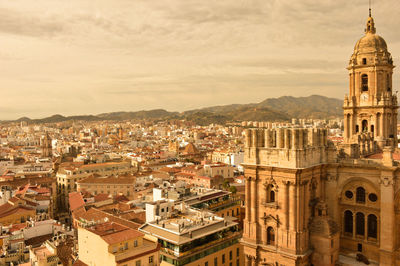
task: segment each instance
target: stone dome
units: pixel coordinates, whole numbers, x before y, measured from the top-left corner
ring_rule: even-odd
[[[373,18],[370,16],[369,18],[368,16],[365,32],[365,36],[358,40],[354,48],[354,52],[362,53],[367,52],[367,53],[372,52],[386,52],[387,50],[387,45],[384,39],[378,35],[376,34],[376,30]]]
[[[386,52],[387,50],[387,45],[384,39],[378,35],[376,34],[371,33],[367,33],[366,35],[359,40],[358,41],[355,46],[354,49],[355,52],[363,53],[368,52]]]
[[[383,38],[376,34],[376,30],[373,17],[369,16],[367,20],[365,31],[365,36],[358,40],[354,48],[354,51],[350,59],[349,63],[349,67],[360,65],[383,64],[388,64],[392,65],[393,61],[391,55],[388,51],[386,42]]]

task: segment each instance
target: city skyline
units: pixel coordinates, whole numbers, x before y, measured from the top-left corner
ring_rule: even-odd
[[[58,113],[64,115],[95,114],[117,111],[133,111],[162,108],[171,111],[181,111],[208,106],[241,103],[259,102],[267,98],[289,95],[298,96],[317,94],[341,99],[346,92],[348,74],[345,68],[354,45],[354,36],[362,36],[368,12],[368,1],[360,0],[351,2],[343,1],[270,1],[266,4],[262,1],[186,1],[182,3],[172,0],[162,4],[155,1],[120,1],[116,2],[98,1],[94,5],[88,1],[71,1],[67,2],[39,1],[34,4],[27,1],[0,2],[0,31],[2,35],[0,54],[2,61],[3,100],[0,119],[16,119],[23,116],[39,118]],[[395,0],[383,2],[375,1],[372,10],[378,33],[387,40],[396,66],[400,53],[399,38],[394,30],[400,21],[395,13],[399,4]],[[398,82],[398,69],[394,69],[394,91]]]

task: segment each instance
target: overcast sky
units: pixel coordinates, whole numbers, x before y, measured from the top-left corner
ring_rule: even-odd
[[[368,14],[368,0],[147,0],[0,0],[0,119],[14,119],[23,116],[37,118],[55,114],[70,115],[163,108],[172,111],[180,111],[201,107],[234,103],[260,102],[266,98],[288,95],[301,96],[317,94],[340,98],[347,92],[348,78],[346,67],[356,41],[362,36]],[[396,65],[400,63],[400,0],[374,0],[373,13],[378,34],[385,38]],[[395,68],[395,90],[399,82],[399,69]]]

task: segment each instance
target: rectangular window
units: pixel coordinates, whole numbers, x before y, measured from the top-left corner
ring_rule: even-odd
[[[127,250],[128,248],[128,243],[125,243],[125,245],[124,249]]]
[[[154,259],[154,256],[150,256],[149,259],[149,263],[153,263]]]
[[[238,258],[236,264],[238,266],[240,266],[240,262]]]
[[[225,254],[223,254],[222,257],[222,263],[225,263]]]
[[[236,256],[239,257],[240,251],[238,247],[236,250]]]
[[[134,247],[137,247],[138,245],[138,241],[136,239],[134,242]]]
[[[136,262],[136,266],[141,266],[141,261],[139,260],[137,261]]]
[[[218,266],[218,259],[216,256],[214,259],[214,266]]]
[[[205,262],[205,266],[208,266],[208,262]]]

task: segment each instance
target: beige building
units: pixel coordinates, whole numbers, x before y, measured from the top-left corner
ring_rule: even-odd
[[[58,202],[60,207],[67,209],[68,207],[68,194],[71,192],[77,191],[77,182],[95,174],[99,176],[113,176],[129,174],[132,172],[131,163],[129,162],[111,162],[109,163],[90,164],[74,163],[68,163],[61,165],[56,175],[57,181],[57,188]]]
[[[328,141],[326,129],[309,128],[246,129],[245,163],[246,191],[246,215],[242,242],[244,246],[246,265],[336,265],[355,265],[357,254],[364,256],[376,265],[400,265],[400,163],[400,152],[397,148],[397,96],[393,94],[392,79],[393,62],[384,39],[377,35],[373,18],[369,15],[364,35],[356,44],[348,66],[350,81],[349,95],[344,99],[344,142],[335,146],[332,142]]]
[[[225,179],[226,178],[233,178],[234,176],[234,172],[233,174],[234,168],[234,167],[230,165],[223,163],[217,163],[213,164],[205,164],[204,167],[204,175],[210,177],[221,176]]]
[[[79,260],[88,265],[97,266],[95,265],[101,266],[105,265],[110,266],[114,265],[123,266],[145,266],[159,265],[159,245],[155,242],[146,239],[143,233],[120,224],[112,222],[104,222],[92,226],[82,227],[78,227]]]
[[[121,177],[106,177],[102,178],[94,177],[89,177],[85,179],[76,182],[77,184],[77,191],[79,192],[83,190],[89,192],[94,195],[101,194],[105,193],[110,195],[114,195],[122,194],[128,197],[132,197],[134,192],[135,184],[135,178],[132,176],[125,176]]]
[[[157,238],[161,246],[160,252],[161,258],[161,265],[187,265],[191,266],[204,265],[212,266],[215,265],[221,265],[240,266],[244,265],[243,248],[239,242],[241,234],[238,228],[238,224],[230,217],[222,218],[208,212],[182,208],[179,212],[175,207],[176,211],[172,217],[168,218],[163,218],[147,223],[139,228],[140,231]]]
[[[46,242],[45,244],[39,247],[34,248],[30,247],[29,249],[30,259],[30,263],[28,263],[28,265],[35,266],[56,266],[61,264],[61,263],[58,256],[57,257],[57,252],[55,247]]]

